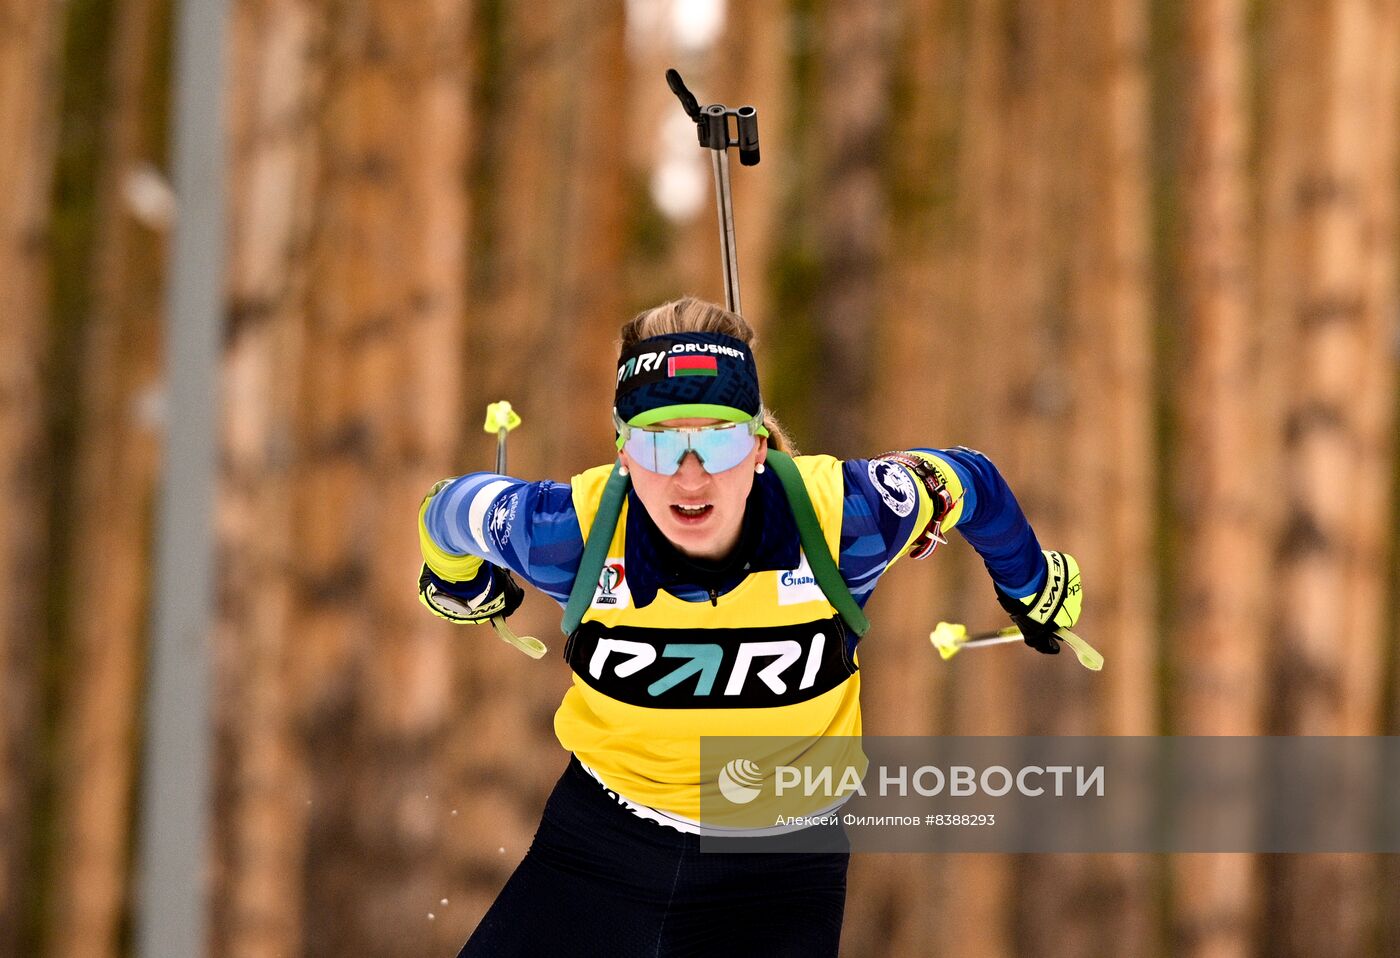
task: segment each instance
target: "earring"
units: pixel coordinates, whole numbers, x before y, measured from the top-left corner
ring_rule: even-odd
[[[755,470],[756,474],[763,474],[766,468],[764,463],[760,462],[756,464]]]
[[[619,465],[619,474],[622,476],[628,476],[629,472],[628,468],[624,465]]]

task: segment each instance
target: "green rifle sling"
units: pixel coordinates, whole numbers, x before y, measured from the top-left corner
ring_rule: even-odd
[[[781,482],[797,526],[802,547],[816,580],[824,595],[858,637],[869,630],[869,623],[848,589],[832,557],[800,472],[791,457],[771,448],[767,455],[767,462]],[[561,623],[561,631],[570,636],[578,627],[591,601],[599,581],[629,482],[615,465],[606,485],[588,535],[584,551]]]
[[[585,547],[560,626],[565,636],[571,636],[578,627],[593,597],[606,560],[608,551],[629,483],[627,475],[615,464],[607,481],[586,540]]]
[[[792,458],[785,453],[769,449],[766,460],[768,467],[773,469],[783,486],[798,529],[802,547],[814,576],[824,595],[856,635],[863,637],[869,629],[869,622],[851,594],[833,559],[800,472]]]

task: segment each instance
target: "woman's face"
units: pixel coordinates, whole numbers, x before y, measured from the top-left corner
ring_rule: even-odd
[[[732,551],[739,538],[747,500],[753,484],[756,466],[766,458],[766,438],[759,437],[755,447],[745,459],[730,469],[714,474],[707,473],[694,453],[686,453],[675,475],[668,476],[640,467],[623,449],[618,456],[629,471],[635,491],[653,521],[670,542],[685,555],[695,558],[715,560],[722,559]],[[664,427],[693,427],[720,424],[719,419],[685,418],[664,421],[656,425]]]

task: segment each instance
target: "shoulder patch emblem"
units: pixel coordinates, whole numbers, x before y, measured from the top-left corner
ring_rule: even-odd
[[[917,495],[913,481],[906,470],[900,464],[887,460],[873,459],[868,462],[868,477],[887,507],[901,518],[909,516],[914,510],[917,504]]]
[[[508,497],[500,499],[492,508],[488,521],[489,531],[502,551],[511,539],[512,528],[511,524],[517,515],[519,493],[513,493]]]

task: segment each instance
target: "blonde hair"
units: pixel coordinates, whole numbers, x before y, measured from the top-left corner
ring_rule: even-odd
[[[640,312],[621,327],[619,351],[625,350],[644,339],[662,335],[694,332],[717,333],[739,340],[754,350],[757,342],[755,331],[743,317],[720,306],[694,297],[686,296]],[[796,455],[796,449],[772,411],[765,405],[764,424],[770,433],[769,442],[772,447]]]

